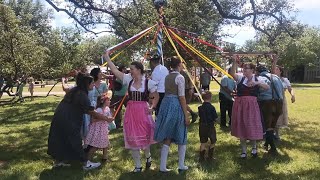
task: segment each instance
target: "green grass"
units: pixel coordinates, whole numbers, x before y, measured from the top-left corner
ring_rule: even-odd
[[[275,157],[267,156],[260,148],[258,158],[254,159],[250,157],[245,160],[239,158],[240,149],[237,138],[231,136],[229,131],[222,131],[216,125],[217,131],[218,141],[216,145],[216,161],[206,163],[201,165],[197,163],[199,146],[198,127],[198,123],[194,124],[189,127],[186,163],[190,168],[186,173],[179,175],[176,171],[166,174],[158,173],[159,168],[160,144],[152,146],[153,164],[154,170],[137,174],[130,173],[134,166],[130,153],[122,147],[124,147],[122,131],[118,130],[111,132],[110,136],[111,146],[109,155],[111,161],[100,169],[87,172],[82,171],[79,165],[69,168],[54,170],[51,169],[52,161],[46,153],[47,147],[47,140],[50,123],[55,108],[61,99],[61,97],[38,98],[32,102],[29,100],[22,104],[18,103],[13,106],[9,105],[0,107],[0,179],[6,180],[9,179],[17,180],[38,179],[73,179],[77,180],[82,179],[164,179],[168,180],[187,179],[304,179],[320,179],[320,123],[319,119],[320,103],[320,91],[316,89],[296,89],[296,104],[288,103],[289,108],[290,128],[282,130],[282,140],[279,145],[279,155]],[[175,169],[177,166],[177,145],[172,145],[169,153],[168,166]],[[213,104],[219,112],[217,92],[214,93]],[[101,157],[101,152],[99,152],[96,158],[97,162]],[[192,104],[192,108],[195,109],[199,104]]]

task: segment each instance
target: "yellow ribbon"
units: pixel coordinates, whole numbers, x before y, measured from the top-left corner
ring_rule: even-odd
[[[187,75],[191,81],[193,85],[194,86],[196,91],[199,95],[199,97],[202,103],[205,101],[203,100],[200,92],[196,86],[189,72],[188,73],[187,68],[184,63],[186,63],[186,62],[182,57],[176,47],[166,28],[165,26],[164,28],[163,28],[166,35],[171,44],[175,50],[178,56],[182,61],[183,63],[184,61],[183,66],[183,68],[187,70],[186,71],[185,71]]]
[[[201,58],[206,62],[216,69],[229,77],[233,79],[233,77],[220,67],[213,62],[203,54],[192,46],[185,41],[171,30],[169,29],[170,32],[181,42],[193,52]]]
[[[138,41],[143,37],[151,32],[152,29],[153,31],[153,28],[157,25],[153,25],[151,29],[147,31],[134,41],[127,46],[127,49],[129,47]],[[111,58],[111,62],[112,61],[122,53],[126,50],[124,49],[122,50]],[[100,66],[106,66],[107,64],[107,62],[105,62],[105,63]]]

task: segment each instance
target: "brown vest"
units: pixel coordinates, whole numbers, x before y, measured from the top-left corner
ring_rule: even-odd
[[[178,95],[178,86],[175,82],[175,78],[180,74],[178,73],[170,73],[170,74],[166,76],[165,81],[165,94],[167,95],[171,94],[172,95]]]

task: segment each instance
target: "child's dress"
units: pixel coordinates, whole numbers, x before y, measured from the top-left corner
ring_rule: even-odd
[[[108,132],[109,134],[108,125],[109,123],[106,121],[98,121],[96,122],[91,122],[89,126],[89,131],[87,135],[85,140],[85,144],[88,145],[98,148],[102,149],[108,147],[109,143]],[[96,111],[97,112],[104,115],[108,117],[112,115],[111,114],[109,107],[107,107],[103,110],[102,108],[97,108]]]

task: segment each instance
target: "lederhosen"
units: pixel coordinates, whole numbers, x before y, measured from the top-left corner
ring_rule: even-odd
[[[271,82],[271,84],[270,88],[272,88],[272,99],[270,100],[263,100],[259,101],[259,105],[262,113],[262,118],[263,118],[266,130],[269,128],[275,128],[279,117],[282,113],[283,100],[281,99],[278,93],[275,88],[274,84],[273,79],[265,75],[262,76],[265,77]],[[276,93],[278,98],[275,98],[275,93]]]

